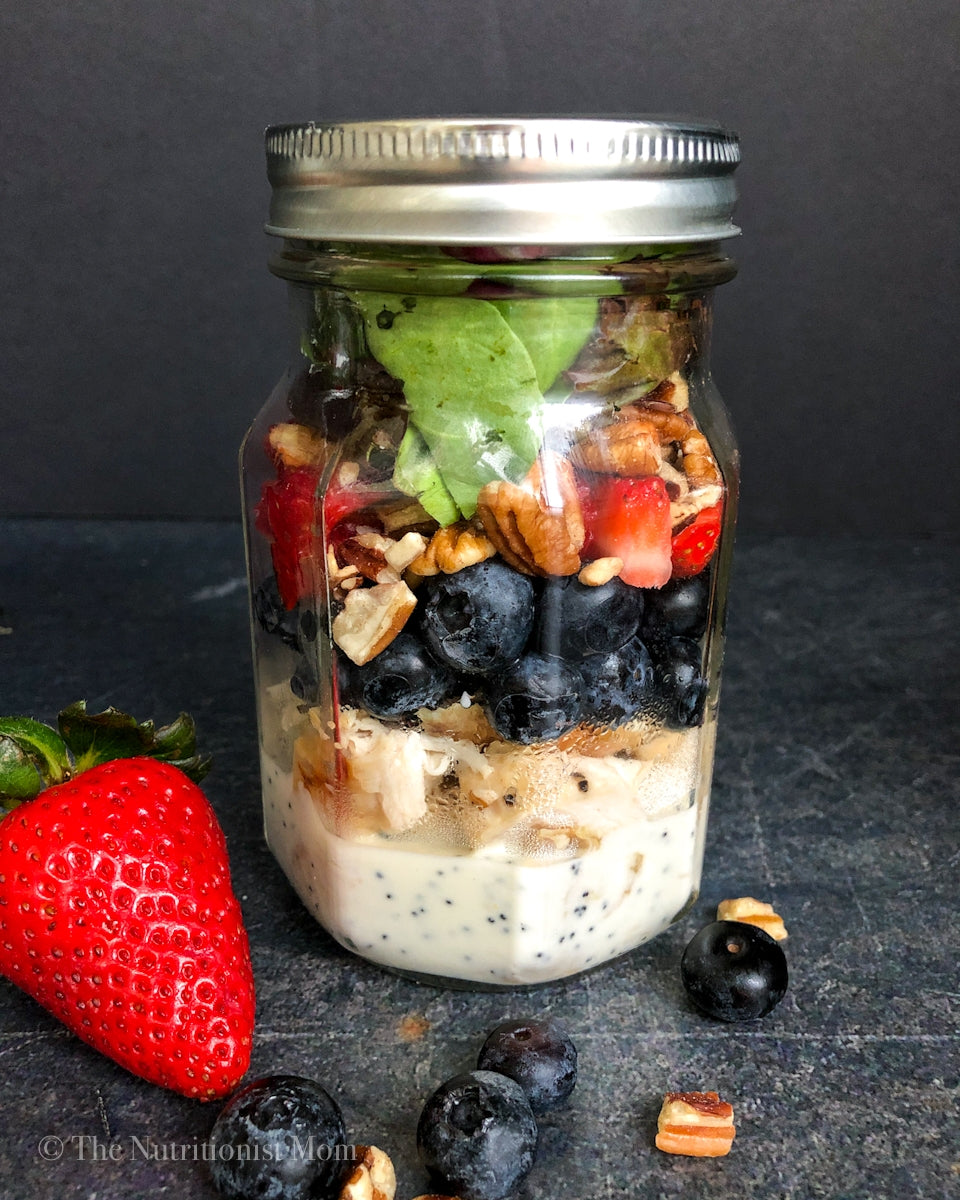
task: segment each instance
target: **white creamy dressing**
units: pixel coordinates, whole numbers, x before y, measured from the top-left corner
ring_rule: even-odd
[[[661,814],[622,822],[582,855],[538,860],[517,858],[496,840],[464,854],[438,853],[374,833],[349,840],[337,836],[325,826],[313,796],[273,760],[263,755],[264,824],[269,845],[306,906],[340,943],[377,963],[413,972],[501,985],[531,984],[571,975],[622,954],[665,930],[698,888],[702,854],[697,817],[704,804],[694,803],[692,780],[682,771],[675,796],[665,797]]]

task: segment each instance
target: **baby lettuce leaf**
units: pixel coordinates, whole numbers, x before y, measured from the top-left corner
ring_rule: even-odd
[[[425,441],[416,428],[411,424],[407,427],[398,449],[392,482],[398,490],[418,499],[425,510],[443,526],[454,523],[459,517],[460,513],[457,505],[447,488]]]
[[[444,485],[465,517],[475,514],[478,490],[493,479],[520,479],[532,465],[541,441],[543,399],[532,356],[492,303],[474,298],[417,296],[401,298],[395,294],[355,293],[355,300],[363,315],[370,351],[389,373],[402,381],[410,418],[428,448]]]
[[[546,393],[561,373],[572,365],[579,352],[592,334],[597,316],[597,302],[595,298],[546,296],[534,299],[500,300],[491,302],[526,348],[535,366],[538,384],[542,392]]]

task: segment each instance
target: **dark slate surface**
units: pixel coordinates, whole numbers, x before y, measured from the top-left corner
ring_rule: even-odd
[[[960,557],[956,545],[785,540],[744,543],[738,549],[714,798],[702,899],[682,924],[618,964],[577,980],[517,995],[443,992],[396,979],[338,949],[304,912],[262,843],[240,531],[235,524],[0,522],[0,687],[1,708],[51,719],[61,704],[79,697],[167,720],[183,707],[194,712],[217,767],[205,786],[228,835],[235,881],[249,928],[259,989],[254,1072],[292,1071],[318,1077],[339,1097],[351,1138],[381,1144],[396,1158],[402,1200],[426,1189],[415,1158],[414,1129],[423,1098],[446,1076],[469,1067],[486,1030],[509,1016],[550,1011],[569,1023],[581,1050],[581,1081],[567,1110],[543,1118],[541,1156],[522,1198],[708,1197],[712,1200],[946,1197],[960,1193],[957,880]],[[204,1166],[190,1161],[216,1110],[146,1085],[87,1048],[12,987],[0,981],[0,1194],[4,1199],[214,1197]],[[780,1007],[764,1021],[738,1028],[713,1023],[690,1010],[677,979],[681,948],[720,898],[741,893],[770,899],[788,923],[792,987]],[[739,1131],[731,1156],[719,1161],[670,1158],[652,1149],[656,1115],[665,1089],[715,1088],[735,1106]],[[61,1159],[44,1163],[37,1150],[44,1136],[66,1143]],[[430,1023],[421,1039],[405,1041],[400,1024],[409,1015]],[[117,1160],[91,1161],[92,1137]]]

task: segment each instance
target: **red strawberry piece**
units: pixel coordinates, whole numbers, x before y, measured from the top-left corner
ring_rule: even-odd
[[[672,554],[673,576],[677,578],[685,578],[697,575],[707,566],[715,551],[721,530],[722,516],[722,505],[718,504],[700,511],[690,524],[684,527],[672,540]]]
[[[254,987],[246,932],[231,884],[224,836],[205,794],[176,766],[140,755],[100,764],[23,802],[0,821],[0,970],[89,1044],[142,1078],[190,1097],[205,1099],[225,1096],[236,1088],[249,1065],[254,1017]],[[171,726],[157,732],[158,753],[171,750]],[[99,715],[98,739],[116,734]],[[25,718],[0,722],[0,734],[12,724]],[[88,759],[100,752],[91,744],[85,753]],[[37,764],[36,743],[26,748]],[[132,724],[136,732],[154,728]]]
[[[634,587],[655,588],[663,586],[671,578],[671,529],[670,500],[663,480],[658,475],[633,478],[596,476],[581,495],[587,538],[581,554],[583,558],[618,557],[624,562],[619,578]]]
[[[281,469],[279,475],[264,485],[256,514],[256,527],[271,540],[271,557],[279,591],[286,609],[293,609],[300,599],[316,594],[319,588],[318,564],[322,561],[323,548],[320,527],[320,512],[316,499],[321,475],[316,468]],[[364,512],[380,501],[397,498],[398,493],[389,486],[358,485],[350,488],[333,481],[327,489],[323,501],[323,522],[334,545],[352,534],[344,531],[339,537],[336,529],[349,517],[354,517],[353,528],[361,524],[380,527],[379,517]]]
[[[365,526],[382,530],[382,522],[375,512],[369,510],[379,502],[396,498],[398,494],[392,488],[376,487],[365,485],[349,488],[335,482],[330,485],[324,497],[323,509],[324,521],[330,540],[336,543],[354,535],[358,527]]]
[[[311,467],[281,470],[279,477],[264,484],[256,515],[257,528],[271,539],[271,555],[279,592],[286,609],[293,609],[299,600],[313,592],[313,571],[321,546],[317,529],[316,494],[319,483],[319,472]]]

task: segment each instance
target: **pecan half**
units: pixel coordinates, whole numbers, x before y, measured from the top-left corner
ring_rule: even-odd
[[[590,471],[624,477],[634,477],[659,473],[662,459],[659,430],[646,419],[636,418],[617,422],[594,429],[576,445],[571,456],[576,465]]]
[[[488,537],[504,559],[517,570],[530,575],[569,575],[578,571],[581,564],[579,553],[585,538],[582,512],[572,467],[568,461],[554,452],[545,451],[538,458],[520,485],[501,480],[487,484],[478,494],[477,511]]]
[[[645,400],[623,407],[617,415],[618,421],[622,423],[641,421],[653,427],[657,431],[661,445],[674,441],[682,441],[694,427],[693,419],[688,411],[678,412],[668,402],[657,406]]]

